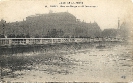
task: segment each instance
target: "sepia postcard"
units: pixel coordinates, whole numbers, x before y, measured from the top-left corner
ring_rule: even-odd
[[[133,0],[0,0],[0,83],[62,83],[133,83]]]

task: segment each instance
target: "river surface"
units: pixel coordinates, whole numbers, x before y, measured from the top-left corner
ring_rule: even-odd
[[[97,48],[95,47],[71,51],[71,49],[65,50],[66,51],[63,50],[58,53],[57,54],[57,50],[54,54],[54,51],[51,55],[63,57],[64,58],[55,58],[49,61],[43,61],[41,63],[35,64],[33,65],[31,70],[25,70],[19,71],[19,70],[14,72],[17,76],[14,78],[6,77],[2,79],[6,81],[19,82],[45,82],[43,81],[50,82],[75,82],[73,81],[80,82],[129,82],[133,81],[133,54],[132,45],[130,44],[113,44],[115,45],[104,47],[106,48]],[[37,56],[40,54],[33,54]],[[47,64],[43,64],[46,63],[47,62]]]

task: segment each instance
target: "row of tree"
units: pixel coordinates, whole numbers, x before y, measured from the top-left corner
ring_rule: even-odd
[[[29,37],[36,38],[52,38],[75,37],[121,37],[125,38],[129,36],[129,30],[127,29],[131,28],[130,24],[123,22],[120,27],[119,29],[105,29],[102,31],[99,26],[96,22],[92,23],[87,23],[79,21],[77,21],[75,16],[74,16],[69,13],[59,13],[55,14],[45,14],[41,16],[29,17],[24,21],[25,20],[18,22],[6,23],[6,21],[2,20],[0,22],[0,38],[8,37],[9,38],[31,38]],[[64,19],[67,17],[69,19]]]
[[[102,31],[95,31],[95,32],[90,30],[90,31],[92,33],[87,33],[85,29],[85,31],[81,30],[78,31],[77,29],[76,32],[78,32],[72,35],[70,34],[66,34],[63,30],[59,29],[61,30],[53,29],[48,31],[46,35],[42,34],[36,34],[33,36],[32,36],[28,33],[26,34],[20,33],[22,34],[17,34],[17,35],[13,33],[11,34],[7,34],[6,36],[2,34],[0,34],[0,38],[6,38],[4,37],[11,38],[28,38],[32,37],[36,38],[63,38],[63,37],[67,38],[72,37],[72,38],[77,37],[118,37],[127,38],[129,35],[129,31],[123,24],[120,29],[105,29]],[[87,36],[87,34],[88,34],[91,36]],[[83,35],[84,34],[86,35]]]

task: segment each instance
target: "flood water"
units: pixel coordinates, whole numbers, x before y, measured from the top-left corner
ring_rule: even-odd
[[[12,73],[17,76],[15,77],[10,77],[10,75],[4,76],[3,79],[4,81],[23,82],[45,82],[43,81],[49,82],[47,81],[54,82],[75,82],[73,81],[80,82],[125,82],[129,82],[133,81],[133,54],[132,45],[130,44],[120,44],[116,43],[118,44],[111,44],[107,45],[103,48],[96,48],[96,44],[95,46],[87,45],[89,44],[84,44],[82,49],[82,45],[81,44],[80,49],[76,49],[78,45],[74,47],[75,46],[70,46],[66,48],[68,49],[64,48],[67,46],[57,47],[62,49],[56,49],[56,51],[43,52],[39,53],[32,53],[28,54],[24,53],[25,54],[20,54],[22,56],[29,58],[29,56],[32,58],[36,58],[32,65],[28,65],[28,67],[33,67],[29,70],[30,69],[17,70]],[[18,56],[20,55],[19,54],[16,55],[12,55],[14,56]]]

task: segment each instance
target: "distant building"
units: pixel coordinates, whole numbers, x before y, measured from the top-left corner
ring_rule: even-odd
[[[104,29],[102,32],[102,37],[109,37],[113,38],[117,37],[118,33],[117,34],[118,30],[119,29],[115,29],[112,28],[108,29]]]
[[[122,38],[127,38],[131,35],[130,31],[132,30],[132,24],[131,26],[132,23],[123,22],[120,27],[119,31],[117,32],[119,32],[119,36]]]
[[[44,24],[49,23],[47,24],[51,23],[49,24],[57,22],[55,23],[67,23],[76,22],[76,17],[73,15],[67,12],[61,12],[59,13],[55,13],[43,14],[39,14],[26,17],[26,21],[31,23],[34,22],[41,22],[42,23],[43,21]]]
[[[57,13],[53,13],[43,14],[32,15],[25,18],[27,19],[19,22],[16,22],[8,23],[6,31],[6,35],[7,34],[11,37],[17,36],[18,37],[36,37],[97,37],[101,36],[101,30],[97,23],[96,22],[92,23],[90,23],[82,22],[73,15],[67,12],[61,12]]]

